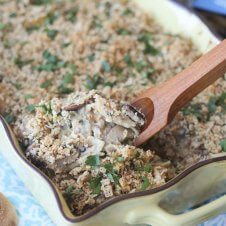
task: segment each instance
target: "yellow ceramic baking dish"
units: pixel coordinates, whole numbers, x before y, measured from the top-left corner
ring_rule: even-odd
[[[117,197],[107,201],[84,215],[77,217],[72,215],[64,199],[61,194],[51,181],[38,169],[29,162],[24,156],[19,146],[10,129],[2,117],[0,117],[0,151],[12,166],[19,176],[44,208],[55,223],[60,226],[117,226],[139,224],[149,224],[153,226],[175,226],[196,225],[222,212],[226,211],[226,174],[226,156],[218,157],[200,162],[192,166],[164,185],[160,187],[146,191],[133,193]],[[219,41],[216,37],[200,19],[191,12],[172,2],[165,0],[134,0],[138,6],[151,15],[169,32],[186,36],[191,38],[199,50],[204,53],[209,49],[216,45]]]

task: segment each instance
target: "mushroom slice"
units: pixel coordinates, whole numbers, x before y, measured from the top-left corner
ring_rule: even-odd
[[[85,103],[81,103],[83,104],[71,104],[67,106],[64,107],[64,110],[69,111],[74,111],[78,110],[87,104]]]
[[[64,107],[63,109],[69,111],[75,111],[80,109],[87,104],[88,104],[94,101],[92,97],[91,99],[86,100],[84,103],[78,104],[73,103],[69,105]]]
[[[18,220],[15,209],[14,208],[12,205],[5,197],[1,192],[0,195],[0,221],[1,226],[14,226],[18,225]]]
[[[128,104],[124,104],[126,105],[123,105],[122,110],[125,111],[126,115],[140,126],[144,125],[145,120],[145,116],[140,112],[137,110],[132,106]]]
[[[133,130],[127,129],[119,125],[117,125],[113,127],[106,136],[106,143],[107,143],[119,144],[127,140],[135,138],[134,137],[134,133],[131,131]]]

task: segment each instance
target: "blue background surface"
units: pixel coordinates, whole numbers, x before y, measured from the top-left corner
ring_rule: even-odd
[[[20,221],[19,226],[56,226],[50,219],[47,214],[24,185],[10,166],[6,161],[0,153],[0,190],[11,202],[15,207]],[[199,225],[200,226],[226,226],[226,214],[222,214],[217,217]],[[112,225],[108,224],[110,226],[114,226]]]
[[[193,6],[196,8],[205,10],[217,13],[224,15],[226,15],[226,0],[194,0],[193,2]]]

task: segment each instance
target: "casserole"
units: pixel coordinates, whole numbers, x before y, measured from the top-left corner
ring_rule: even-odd
[[[22,172],[26,167],[26,163],[22,163],[23,166],[14,166],[19,174],[21,174],[25,181],[29,181],[30,185],[28,184],[35,196],[39,196],[40,201],[46,208],[50,216],[60,225],[73,225],[73,222],[80,222],[79,225],[104,225],[109,219],[104,220],[102,215],[107,216],[112,207],[118,208],[118,205],[122,208],[128,208],[127,205],[131,202],[128,200],[123,202],[124,207],[120,204],[116,204],[102,211],[93,218],[86,218],[106,206],[118,200],[124,199],[127,197],[145,194],[143,193],[136,193],[133,195],[122,196],[105,203],[82,217],[75,217],[71,215],[62,197],[59,193],[56,188],[54,193],[51,191],[53,185],[49,187],[50,184],[46,184],[46,181],[41,176],[40,181],[31,175],[35,172],[28,169],[26,175]],[[149,11],[152,9],[152,13],[161,24],[162,22],[162,15],[168,18],[164,20],[169,22],[168,30],[174,33],[178,32],[178,28],[183,27],[180,32],[183,34],[190,33],[192,39],[197,46],[200,46],[200,51],[204,52],[213,45],[217,43],[217,39],[213,36],[205,26],[201,26],[201,22],[195,17],[190,17],[189,12],[186,18],[180,20],[176,20],[179,13],[175,13],[175,6],[168,2],[164,1],[158,3],[149,1],[147,5],[139,1],[139,4]],[[123,216],[128,215],[127,219],[123,219],[112,214],[112,217],[116,219],[112,221],[112,225],[120,225],[124,222],[133,223],[137,220],[128,211],[122,212]],[[153,203],[161,203],[161,206],[168,210],[168,208],[163,199],[159,199],[153,195],[148,202]],[[17,154],[12,152],[10,151],[2,151],[7,155],[6,158],[11,158],[14,154],[18,155],[20,152],[20,158],[22,153],[17,150]],[[193,21],[193,26],[183,26],[182,21],[187,22],[189,16]],[[140,208],[145,207],[140,199],[134,199],[136,204]],[[145,220],[146,218],[142,215],[141,221],[154,224],[154,222],[149,222],[149,219]],[[7,143],[3,143],[2,146],[12,148],[10,145],[10,141]],[[158,189],[150,191],[150,192],[163,190],[167,187],[164,186]],[[58,199],[59,205],[57,205],[54,194],[59,198]],[[178,225],[182,224],[182,220],[189,220],[184,218],[180,221],[178,221]],[[184,210],[183,208],[172,213],[178,213]],[[2,130],[6,129],[5,124],[2,125]],[[183,12],[183,9],[178,8],[179,12]],[[201,42],[196,42],[198,36]],[[11,163],[16,161],[15,160],[9,159]],[[171,186],[171,184],[173,180],[166,185]],[[44,197],[48,194],[48,200]],[[167,217],[163,213],[160,216]],[[43,184],[40,189],[40,183],[44,183]],[[29,180],[33,177],[34,181]],[[23,162],[17,161],[18,164]],[[160,6],[162,10],[158,10]],[[176,225],[175,221],[172,225]],[[157,225],[161,225],[159,224],[156,220]],[[2,138],[2,142],[4,142],[8,139],[4,141]],[[159,192],[155,194],[161,194]],[[138,210],[135,212],[139,213]],[[135,216],[138,217],[139,214]],[[61,210],[58,208],[61,207]]]

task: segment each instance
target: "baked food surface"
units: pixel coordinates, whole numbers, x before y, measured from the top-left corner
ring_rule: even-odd
[[[133,138],[138,135],[143,120],[128,109],[125,109],[126,104],[145,89],[163,82],[188,66],[200,55],[193,43],[183,36],[167,34],[151,17],[140,10],[130,1],[78,1],[24,0],[0,2],[0,111],[14,131],[28,159],[46,173],[55,183],[65,196],[74,215],[80,215],[110,198],[119,195],[160,186],[188,167],[197,162],[218,155],[222,155],[226,149],[226,110],[225,99],[226,82],[224,77],[199,95],[179,113],[170,125],[154,137],[150,139],[147,150],[136,148],[132,145]]]

